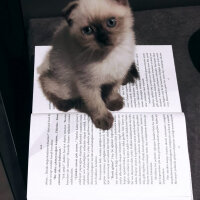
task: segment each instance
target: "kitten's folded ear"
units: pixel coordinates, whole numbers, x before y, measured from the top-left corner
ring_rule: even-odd
[[[122,5],[126,5],[125,6],[129,5],[129,4],[128,0],[114,0],[117,2]]]
[[[78,5],[78,1],[76,0],[77,1],[73,1],[68,4],[62,11],[62,15],[65,19],[70,27],[71,25],[72,27],[73,21],[70,17],[70,16],[72,12]]]

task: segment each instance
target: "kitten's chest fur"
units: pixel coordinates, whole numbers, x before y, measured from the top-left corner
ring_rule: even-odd
[[[120,45],[115,47],[110,53],[103,61],[96,63],[91,66],[91,69],[92,77],[95,78],[96,83],[100,85],[106,83],[115,82],[123,79],[124,77],[127,73],[131,65],[134,61],[134,50],[135,46],[134,35],[130,34]]]

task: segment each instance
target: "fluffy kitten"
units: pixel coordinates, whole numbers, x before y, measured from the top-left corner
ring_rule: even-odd
[[[80,0],[70,2],[64,10],[64,20],[54,35],[53,43],[53,47],[48,56],[49,60],[49,70],[43,71],[40,77],[40,81],[43,91],[46,96],[59,110],[66,111],[72,108],[77,108],[89,114],[96,127],[106,130],[112,127],[113,121],[113,115],[107,110],[120,110],[123,106],[123,99],[118,92],[120,85],[129,81],[133,82],[135,78],[138,78],[138,73],[134,65],[134,58],[135,38],[133,30],[133,16],[127,0]]]

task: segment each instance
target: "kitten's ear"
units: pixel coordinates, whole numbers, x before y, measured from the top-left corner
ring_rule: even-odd
[[[128,0],[114,0],[117,2],[122,5],[126,5],[125,6],[129,5]]]
[[[73,1],[68,4],[62,11],[62,14],[65,19],[70,27],[71,25],[72,27],[73,21],[70,17],[70,16],[73,11],[78,5],[78,1],[76,0],[77,1]]]

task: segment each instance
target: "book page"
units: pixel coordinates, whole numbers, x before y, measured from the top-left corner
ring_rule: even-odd
[[[121,86],[120,93],[124,98],[125,106],[123,110],[125,112],[130,112],[130,109],[135,112],[181,112],[181,107],[177,81],[174,61],[172,49],[172,46],[168,45],[154,45],[150,46],[142,45],[138,45],[136,49],[135,62],[138,68],[140,75],[140,80],[136,81],[134,86],[132,83],[122,87]]]
[[[188,200],[192,198],[191,191],[191,181],[185,122],[184,114],[160,113],[114,113],[115,120],[113,128],[108,131],[104,131],[96,129],[88,116],[80,113],[66,114],[33,114],[31,121],[30,141],[29,150],[28,194],[28,200],[42,199],[63,200],[128,200],[136,199],[140,200],[168,200]]]
[[[120,93],[124,98],[125,107],[120,111],[125,112],[181,112],[181,107],[179,94],[176,77],[172,48],[171,46],[157,45],[147,46],[139,45],[136,47],[135,60],[140,76],[140,80],[137,80],[135,84],[129,84],[125,86],[121,86]],[[62,113],[58,110],[47,100],[42,91],[38,80],[39,76],[39,72],[41,72],[42,68],[47,68],[49,64],[48,63],[48,51],[52,48],[48,46],[37,46],[35,49],[35,60],[34,83],[33,106],[33,113]],[[74,113],[74,110],[69,111]]]

